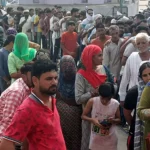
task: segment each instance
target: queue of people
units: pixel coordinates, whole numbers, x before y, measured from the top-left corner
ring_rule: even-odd
[[[105,17],[100,14],[94,14],[94,10],[89,8],[81,12],[76,8],[72,8],[71,11],[62,11],[61,6],[55,6],[51,11],[49,8],[43,9],[35,9],[25,10],[21,7],[17,7],[17,11],[13,11],[13,8],[7,8],[7,15],[3,16],[1,24],[2,31],[2,37],[0,53],[0,90],[1,94],[0,99],[0,150],[98,150],[102,149],[117,150],[118,140],[116,132],[118,124],[123,129],[127,126],[129,127],[127,145],[127,150],[148,150],[149,143],[150,123],[150,107],[149,98],[150,76],[150,34],[148,18],[143,14],[138,14],[133,17],[129,17],[121,16],[117,18],[109,16]]]

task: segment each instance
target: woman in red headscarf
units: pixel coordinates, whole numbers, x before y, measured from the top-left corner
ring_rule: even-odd
[[[78,71],[76,76],[75,87],[75,95],[76,103],[78,104],[82,104],[83,107],[83,109],[89,99],[93,97],[98,96],[98,88],[100,85],[106,81],[113,82],[113,79],[110,73],[106,67],[102,65],[103,55],[102,57],[102,52],[101,48],[95,45],[88,45],[83,51],[81,57],[81,61],[82,65],[80,69]],[[81,150],[87,150],[89,149],[90,131],[90,123],[86,121],[83,120],[82,123],[82,137]]]

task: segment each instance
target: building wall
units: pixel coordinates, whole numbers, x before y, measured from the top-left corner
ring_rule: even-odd
[[[137,0],[136,2],[129,5],[128,6],[128,14],[129,16],[133,16],[137,14],[139,9],[139,4]]]
[[[33,3],[37,4],[35,3],[40,4],[50,4],[54,5],[59,4],[65,4],[63,5],[68,4],[86,4],[84,5],[89,4],[102,4],[107,3],[107,0],[23,0],[19,0],[19,4],[35,4]],[[111,1],[115,1],[117,0],[113,0]],[[85,2],[87,1],[87,3]]]
[[[105,16],[112,15],[114,14],[115,16],[114,9],[115,6],[118,7],[115,11],[120,11],[119,8],[119,6],[118,0],[111,0],[113,2],[112,3],[102,4],[95,4],[99,2],[99,0],[87,0],[93,4],[84,4],[86,3],[79,4],[81,0],[64,0],[62,5],[63,9],[70,10],[74,7],[77,8],[79,8],[81,10],[85,10],[85,6],[87,5],[88,7],[93,9],[96,15],[98,13],[105,15]],[[44,8],[48,7],[52,8],[53,6],[54,5],[58,4],[61,5],[60,2],[62,0],[53,0],[55,1],[49,0],[39,0],[39,3],[33,3],[33,0],[19,0],[19,4],[23,6],[23,7],[28,9],[31,8],[40,8],[38,7]],[[124,4],[124,6],[126,6],[128,8],[126,14],[127,12],[128,16],[134,16],[138,11],[138,2],[139,1],[135,0],[135,3],[132,3],[133,0],[129,0],[128,3]],[[55,4],[49,4],[50,2],[50,1]],[[110,0],[108,0],[107,1],[107,2],[110,1]],[[104,1],[106,2],[106,0]]]

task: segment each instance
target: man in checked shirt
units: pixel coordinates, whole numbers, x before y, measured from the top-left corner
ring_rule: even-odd
[[[28,64],[24,64],[20,71],[21,73],[21,78],[20,78],[14,82],[11,86],[4,91],[0,97],[0,140],[1,142],[1,137],[2,135],[10,124],[14,115],[15,112],[18,107],[19,106],[20,106],[23,101],[31,92],[30,88],[32,87],[31,77],[32,65],[34,64],[30,63],[26,63]]]

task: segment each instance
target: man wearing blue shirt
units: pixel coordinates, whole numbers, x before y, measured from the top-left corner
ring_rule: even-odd
[[[12,51],[15,38],[15,36],[13,35],[9,35],[6,40],[4,44],[4,46],[1,50],[0,48],[0,92],[3,92],[10,84],[10,77],[8,69],[8,63],[7,65],[8,57],[9,53]]]

